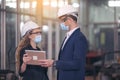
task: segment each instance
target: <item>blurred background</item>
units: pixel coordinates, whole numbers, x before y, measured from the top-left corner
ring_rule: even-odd
[[[47,51],[47,57],[50,58],[57,59],[59,51],[60,45],[64,37],[66,31],[62,31],[59,27],[59,23],[57,18],[57,14],[58,8],[64,5],[70,4],[79,9],[79,19],[78,24],[79,22],[81,30],[85,35],[89,43],[89,52],[87,53],[86,60],[86,80],[95,80],[99,73],[101,69],[101,64],[100,64],[103,60],[102,61],[101,57],[104,53],[113,52],[113,55],[111,55],[109,60],[113,59],[114,51],[119,51],[120,49],[120,0],[0,0],[0,70],[10,70],[15,72],[16,71],[15,62],[15,51],[18,44],[21,38],[20,32],[21,28],[25,21],[29,20],[33,20],[38,23],[41,27],[43,32],[42,34],[43,36],[43,40],[41,44],[39,45],[41,46],[43,50]],[[50,79],[51,80],[56,80],[56,72],[55,68],[49,68],[48,74]]]

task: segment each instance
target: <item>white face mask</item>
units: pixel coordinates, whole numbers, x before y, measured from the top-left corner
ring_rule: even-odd
[[[64,23],[61,23],[60,26],[62,30],[69,30],[69,27],[67,25],[66,27]]]
[[[36,37],[35,35],[34,41],[36,44],[40,43],[42,40],[42,36],[41,35],[37,35]]]

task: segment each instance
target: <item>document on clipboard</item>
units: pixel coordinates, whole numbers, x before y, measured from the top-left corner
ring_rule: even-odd
[[[47,59],[46,58],[46,51],[42,51],[34,50],[25,50],[25,51],[28,55],[29,56],[32,58],[27,64],[34,65],[39,65],[38,59],[39,60]]]

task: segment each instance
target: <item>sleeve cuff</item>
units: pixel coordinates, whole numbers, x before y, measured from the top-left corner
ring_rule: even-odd
[[[53,62],[53,67],[56,67],[56,61]]]

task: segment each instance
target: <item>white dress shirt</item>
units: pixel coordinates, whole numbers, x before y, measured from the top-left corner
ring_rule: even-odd
[[[80,27],[77,27],[75,28],[74,29],[69,31],[69,32],[66,33],[66,38],[63,43],[62,48],[63,49],[65,45],[65,44],[74,31]]]

